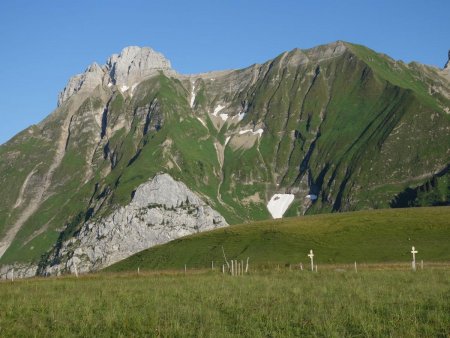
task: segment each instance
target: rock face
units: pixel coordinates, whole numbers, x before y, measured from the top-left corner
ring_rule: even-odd
[[[10,280],[17,279],[34,277],[36,275],[38,268],[38,266],[33,264],[15,264],[13,265],[5,265],[0,268],[0,279]]]
[[[107,217],[97,221],[85,223],[77,235],[63,244],[59,250],[50,259],[56,263],[43,269],[39,274],[52,275],[57,275],[63,272],[85,272],[94,271],[110,265],[127,257],[152,246],[165,243],[180,237],[228,225],[222,216],[206,204],[184,184],[176,181],[169,174],[159,174],[149,181],[139,186],[130,204],[117,210]]]
[[[76,75],[69,79],[68,83],[62,92],[58,96],[58,107],[71,96],[76,93],[82,91],[90,91],[96,88],[97,86],[102,84],[103,78],[105,74],[103,69],[96,63],[91,64],[83,74]]]
[[[144,47],[131,46],[123,49],[120,54],[113,54],[108,60],[106,65],[100,66],[95,63],[88,67],[84,73],[73,76],[68,82],[65,88],[58,96],[58,107],[75,93],[82,91],[88,92],[100,85],[110,86],[114,85],[119,86],[120,90],[125,91],[132,85],[137,83],[161,70],[174,73],[171,69],[170,61],[165,58],[161,53],[155,52],[152,48]]]
[[[134,46],[123,49],[119,55],[115,54],[112,55],[107,62],[107,67],[111,81],[114,85],[121,86],[130,86],[153,74],[158,70],[171,70],[171,63],[161,54],[150,48],[145,47],[143,48]]]

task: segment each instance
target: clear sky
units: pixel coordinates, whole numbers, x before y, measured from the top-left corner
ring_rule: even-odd
[[[214,70],[239,68],[266,61],[285,51],[295,48],[307,48],[337,40],[359,43],[407,62],[414,61],[443,67],[450,45],[450,0],[444,0],[197,0],[38,0],[1,0],[0,8],[0,143],[4,142],[21,130],[40,121],[55,109],[58,94],[72,75],[82,72],[92,62],[104,63],[109,55],[120,52],[123,47],[131,45],[150,46],[170,59],[174,68],[181,73],[196,73]]]

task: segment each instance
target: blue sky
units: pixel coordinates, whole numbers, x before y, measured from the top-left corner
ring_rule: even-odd
[[[55,109],[58,93],[72,75],[82,72],[93,61],[103,64],[110,54],[119,52],[123,47],[131,45],[150,46],[170,59],[174,68],[181,73],[195,73],[213,70],[238,68],[265,61],[293,48],[307,48],[337,40],[359,43],[407,62],[413,60],[442,67],[450,47],[450,0],[313,0],[259,1],[247,0],[120,0],[57,0],[3,0],[0,4],[0,144],[21,130],[41,120]]]

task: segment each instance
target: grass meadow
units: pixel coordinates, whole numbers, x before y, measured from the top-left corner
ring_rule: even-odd
[[[427,265],[425,269],[412,272],[405,265],[402,270],[395,267],[387,268],[380,266],[355,272],[351,268],[338,270],[331,266],[316,273],[282,268],[278,270],[255,271],[243,276],[222,275],[219,271],[189,271],[186,275],[178,272],[109,273],[84,275],[77,279],[72,276],[53,278],[0,282],[0,337],[7,337],[299,337],[450,337],[450,266],[431,267]]]

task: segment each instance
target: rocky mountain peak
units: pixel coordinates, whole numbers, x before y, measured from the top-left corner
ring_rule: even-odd
[[[106,65],[108,69],[111,81],[114,85],[123,86],[129,86],[154,73],[158,70],[170,70],[171,66],[170,61],[165,58],[162,54],[157,52],[150,48],[144,47],[131,46],[123,49],[120,54],[113,54],[108,60]]]
[[[343,54],[347,49],[345,42],[341,41],[338,41],[316,47],[310,49],[304,50],[305,54],[312,60],[323,60],[339,56]]]
[[[147,77],[154,75],[159,70],[171,71],[171,64],[163,55],[147,47],[130,46],[123,49],[120,54],[114,54],[109,57],[105,65],[101,66],[96,63],[91,64],[82,74],[78,74],[69,79],[68,83],[58,97],[58,107],[70,97],[74,94],[81,91],[90,91],[94,89],[99,85],[116,85],[125,90],[129,87],[141,81]]]

